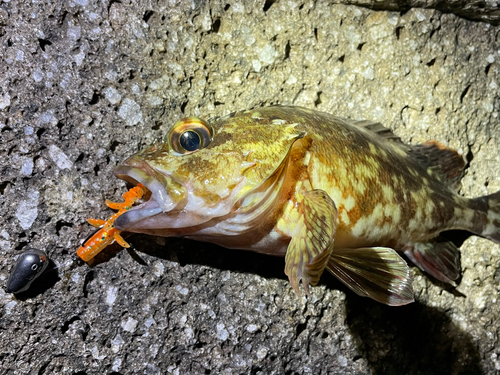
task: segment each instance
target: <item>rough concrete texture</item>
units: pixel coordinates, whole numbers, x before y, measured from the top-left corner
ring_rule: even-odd
[[[453,13],[466,18],[490,23],[498,25],[500,22],[500,3],[496,0],[346,0],[339,0],[338,3],[351,4],[366,7],[377,10],[385,10],[400,11],[404,12],[413,8],[424,8],[437,9],[443,12]]]
[[[0,5],[0,279],[4,282],[18,254],[30,247],[46,250],[57,269],[45,273],[29,291],[15,297],[0,290],[0,372],[4,374],[335,374],[500,374],[500,303],[500,246],[472,236],[461,246],[463,277],[456,289],[440,284],[413,267],[417,303],[401,308],[389,308],[353,294],[328,274],[307,298],[297,298],[283,273],[284,261],[247,252],[226,250],[208,244],[135,235],[128,238],[136,249],[127,251],[111,247],[91,266],[77,260],[74,252],[92,230],[85,218],[110,216],[103,199],[120,199],[126,185],[112,176],[114,166],[142,147],[162,137],[171,123],[186,115],[223,115],[235,110],[276,103],[301,105],[352,118],[382,121],[409,143],[435,139],[461,151],[469,162],[461,193],[475,197],[500,189],[499,99],[500,29],[433,10],[413,9],[403,13],[371,10],[350,5],[303,1],[96,1],[20,2],[3,0]]]

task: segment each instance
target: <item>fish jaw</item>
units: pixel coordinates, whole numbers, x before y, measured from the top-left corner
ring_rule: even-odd
[[[230,193],[218,202],[210,204],[202,197],[196,195],[192,188],[191,184],[181,185],[171,176],[158,171],[146,162],[137,158],[132,157],[123,164],[118,166],[114,172],[117,177],[132,183],[141,183],[146,186],[151,193],[151,198],[146,202],[134,207],[117,218],[115,225],[118,230],[143,233],[147,233],[153,230],[164,230],[165,235],[169,236],[169,229],[178,234],[178,229],[200,225],[209,221],[214,218],[224,216],[230,213],[246,185],[245,177],[241,177],[239,182],[233,187]]]
[[[127,165],[119,165],[114,172],[117,177],[134,184],[142,183],[151,193],[151,197],[148,201],[137,206],[119,216],[115,222],[115,226],[119,231],[128,230],[144,220],[150,220],[164,212],[168,212],[175,207],[173,201],[169,196],[164,185],[140,168]]]

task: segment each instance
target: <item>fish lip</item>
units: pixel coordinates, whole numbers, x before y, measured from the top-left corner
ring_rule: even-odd
[[[115,176],[133,184],[142,183],[151,193],[151,198],[146,202],[138,206],[132,208],[118,217],[115,221],[115,227],[120,230],[125,230],[132,227],[140,221],[146,218],[173,210],[176,205],[168,194],[164,185],[153,176],[155,173],[150,166],[143,161],[137,159],[133,160],[128,159],[125,163],[116,167],[114,171]]]

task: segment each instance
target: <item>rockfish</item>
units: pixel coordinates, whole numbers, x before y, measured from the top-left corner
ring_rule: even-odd
[[[500,244],[500,192],[473,199],[462,197],[456,193],[463,171],[464,161],[458,153],[435,141],[409,146],[381,124],[368,121],[352,121],[305,108],[276,106],[233,113],[227,116],[206,121],[193,116],[173,124],[164,142],[153,145],[131,157],[115,169],[116,176],[134,184],[142,184],[148,200],[121,213],[114,222],[118,238],[121,231],[187,238],[210,242],[229,248],[250,250],[286,258],[285,272],[297,294],[300,281],[307,294],[309,285],[315,286],[326,268],[356,293],[389,305],[404,305],[414,300],[410,268],[398,252],[402,252],[421,269],[441,281],[452,283],[460,276],[460,256],[457,246],[438,235],[445,230],[465,230]]]

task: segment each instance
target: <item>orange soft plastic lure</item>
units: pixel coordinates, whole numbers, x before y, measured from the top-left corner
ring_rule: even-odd
[[[123,247],[126,248],[131,247],[122,237],[119,230],[114,227],[114,221],[121,215],[132,207],[134,203],[146,193],[146,188],[141,184],[139,184],[123,194],[124,203],[113,202],[106,200],[106,205],[110,208],[118,211],[107,220],[93,219],[91,218],[87,219],[88,223],[100,229],[81,246],[77,251],[77,255],[83,260],[87,262],[92,259],[104,249],[115,241]]]

